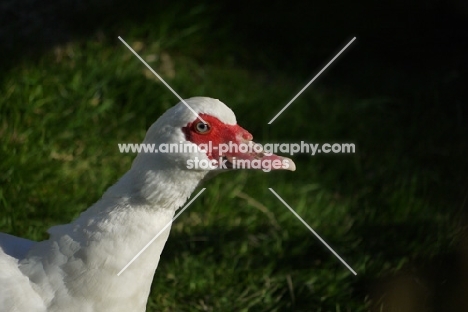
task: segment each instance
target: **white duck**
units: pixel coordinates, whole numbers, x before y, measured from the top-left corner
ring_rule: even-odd
[[[80,311],[145,311],[151,284],[162,251],[169,234],[169,229],[165,231],[119,276],[117,274],[173,217],[176,210],[182,206],[197,186],[211,170],[189,169],[186,162],[196,157],[207,160],[216,159],[220,156],[217,150],[211,152],[179,153],[141,153],[137,155],[130,170],[114,185],[107,190],[101,199],[71,223],[52,227],[48,231],[50,238],[39,243],[0,233],[0,311]],[[153,143],[157,146],[163,143],[203,144],[211,141],[213,146],[231,141],[237,144],[251,142],[252,135],[236,124],[236,118],[232,110],[218,100],[204,97],[195,97],[185,101],[206,123],[201,122],[182,102],[167,111],[149,128],[144,143]],[[294,163],[289,159],[274,155],[266,155],[261,152],[253,153],[227,152],[224,156],[230,161],[234,161],[233,157],[249,160],[280,160],[290,167],[282,169],[296,170]]]

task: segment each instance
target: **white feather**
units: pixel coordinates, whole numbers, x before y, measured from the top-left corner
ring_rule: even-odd
[[[170,227],[125,271],[118,277],[117,273],[172,219],[176,210],[181,207],[207,173],[203,171],[188,170],[183,164],[194,154],[138,154],[130,170],[114,185],[107,190],[101,199],[71,223],[50,228],[48,240],[36,243],[4,234],[0,235],[0,311],[75,311],[79,312],[94,311],[145,311],[152,280],[169,233]],[[161,116],[149,129],[144,142],[157,144],[187,142],[181,128],[196,118],[183,103],[179,103]],[[185,100],[196,112],[209,114],[228,124],[235,124],[236,120],[232,111],[220,101],[208,98],[197,97]],[[206,157],[203,153],[197,156],[201,158]]]

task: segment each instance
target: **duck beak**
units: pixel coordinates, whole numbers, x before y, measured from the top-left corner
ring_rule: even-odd
[[[286,170],[295,171],[296,167],[295,163],[290,158],[284,157],[270,153],[266,153],[261,145],[249,140],[242,139],[243,143],[237,144],[237,150],[233,144],[230,150],[220,155],[225,158],[227,164],[230,169],[260,169],[266,172],[273,170]]]

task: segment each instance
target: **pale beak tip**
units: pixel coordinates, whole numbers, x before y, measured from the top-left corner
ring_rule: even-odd
[[[296,166],[294,162],[289,158],[284,157],[283,161],[286,161],[288,165],[287,169],[286,167],[285,169],[287,170],[294,171],[296,170]]]

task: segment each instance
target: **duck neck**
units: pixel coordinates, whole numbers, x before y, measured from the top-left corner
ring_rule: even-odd
[[[44,297],[48,296],[47,291],[53,290],[54,295],[49,303],[53,312],[73,306],[84,308],[79,304],[85,304],[96,311],[110,310],[115,311],[144,311],[154,274],[170,230],[170,225],[163,231],[164,226],[170,224],[175,212],[186,200],[197,186],[204,174],[200,172],[177,170],[146,170],[134,165],[117,183],[108,189],[101,199],[70,224],[54,227],[49,230],[51,236],[49,240],[40,243],[34,248],[25,262],[24,271],[28,271],[27,261],[41,255],[45,275],[31,280],[39,285]],[[137,257],[132,264],[122,271],[135,256]],[[44,255],[46,249],[48,254]]]

